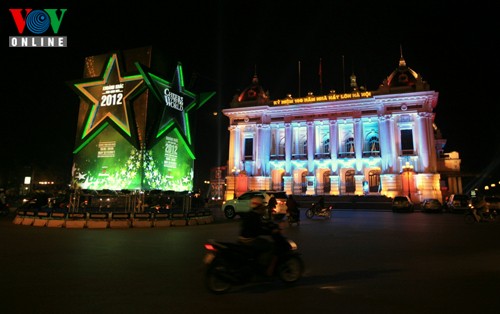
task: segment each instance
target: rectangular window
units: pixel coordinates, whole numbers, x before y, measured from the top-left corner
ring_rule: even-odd
[[[244,156],[245,160],[253,160],[253,138],[245,138],[244,152]]]
[[[413,138],[412,131],[411,129],[404,129],[406,130],[401,130],[401,145],[402,155],[410,155],[414,154]]]

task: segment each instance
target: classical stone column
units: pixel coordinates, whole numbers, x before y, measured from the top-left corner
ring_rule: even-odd
[[[355,149],[356,167],[356,171],[358,174],[361,173],[363,167],[362,160],[363,142],[364,144],[361,119],[359,118],[355,118],[354,121],[354,141]]]
[[[236,146],[237,132],[237,127],[233,125],[232,125],[228,127],[229,132],[230,132],[229,142],[229,146],[228,167],[228,171],[230,171],[235,168],[238,163],[236,162],[237,160],[235,154],[236,150]]]
[[[314,173],[315,169],[314,168],[315,138],[314,133],[315,135],[314,128],[314,122],[308,120],[307,125],[307,154],[308,166],[308,170],[309,174]]]
[[[380,136],[379,138],[380,150],[382,173],[386,173],[389,172],[388,168],[389,160],[391,153],[391,149],[389,144],[391,140],[389,129],[389,125],[387,121],[389,116],[379,116],[379,124]]]
[[[258,166],[260,175],[263,176],[269,176],[270,174],[269,162],[270,160],[271,135],[270,126],[269,124],[262,124],[257,126],[258,132],[258,137],[259,149],[256,162]]]
[[[258,124],[255,126],[254,141],[254,147],[255,153],[254,151],[253,174],[255,176],[262,176],[262,149],[263,151],[262,142],[262,136],[263,138],[262,131],[262,124]]]
[[[420,171],[425,172],[435,172],[436,168],[435,163],[431,164],[430,154],[435,150],[430,145],[430,137],[433,136],[432,123],[430,123],[429,114],[430,113],[422,112],[418,114],[418,152],[420,164],[421,168]]]
[[[390,148],[388,157],[386,155],[388,163],[387,168],[389,172],[393,173],[400,170],[397,166],[398,150],[396,146],[395,125],[394,119],[392,115],[387,115],[386,118],[386,122],[388,130],[389,137],[388,140],[388,144]]]
[[[332,174],[338,174],[338,127],[337,120],[330,120],[330,148],[331,160]]]
[[[292,128],[290,123],[285,123],[285,171],[287,175],[291,175],[291,163],[292,143]]]

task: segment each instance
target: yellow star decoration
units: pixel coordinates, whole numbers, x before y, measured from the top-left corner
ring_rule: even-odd
[[[73,84],[76,91],[92,105],[85,125],[81,135],[81,140],[87,142],[105,128],[108,122],[115,124],[128,138],[133,144],[135,141],[132,137],[132,132],[129,119],[130,111],[129,102],[139,91],[143,84],[143,79],[140,74],[128,76],[122,76],[117,54],[113,53],[109,58],[100,79],[76,83]]]

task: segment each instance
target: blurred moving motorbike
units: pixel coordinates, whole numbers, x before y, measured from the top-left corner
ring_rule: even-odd
[[[330,219],[333,211],[333,206],[331,205],[327,207],[323,207],[323,209],[319,204],[315,203],[312,203],[312,206],[308,209],[306,210],[305,215],[308,219],[311,219],[316,216],[319,217],[323,217],[325,218]]]
[[[231,242],[223,242],[210,239],[204,245],[206,252],[203,261],[206,266],[205,277],[205,284],[208,290],[215,294],[222,294],[228,292],[234,285],[242,285],[257,281],[261,278],[266,278],[262,272],[262,268],[258,260],[258,253],[252,248],[244,244]],[[271,278],[278,278],[283,282],[290,285],[296,282],[302,277],[304,270],[304,263],[297,249],[297,244],[293,241],[284,237],[281,232],[273,235],[277,248],[277,255],[278,259]]]
[[[474,208],[468,209],[465,213],[464,219],[467,224],[472,224],[478,222],[496,222],[497,218],[497,214],[496,210],[491,210],[488,212],[480,213]]]

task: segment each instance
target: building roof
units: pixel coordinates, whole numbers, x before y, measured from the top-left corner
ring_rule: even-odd
[[[387,76],[377,90],[373,91],[372,94],[375,95],[424,91],[429,91],[430,87],[428,83],[424,81],[421,75],[409,67],[408,67],[401,51],[401,56],[399,62],[398,67]],[[230,104],[231,109],[232,108],[269,105],[273,103],[269,96],[269,92],[264,90],[263,86],[260,83],[256,73],[254,75],[251,84],[235,95]],[[350,77],[352,92],[357,92],[358,88],[354,72]],[[362,92],[365,88],[360,88]]]
[[[235,95],[231,103],[231,107],[237,107],[262,105],[266,105],[270,103],[269,95],[260,84],[258,79],[257,74],[254,74],[251,84],[244,89],[241,93]]]
[[[425,81],[423,79],[421,75],[409,67],[407,65],[402,53],[401,54],[398,67],[393,71],[390,74],[382,83],[379,87],[378,93],[397,93],[406,92],[423,91],[430,90],[429,84]]]

